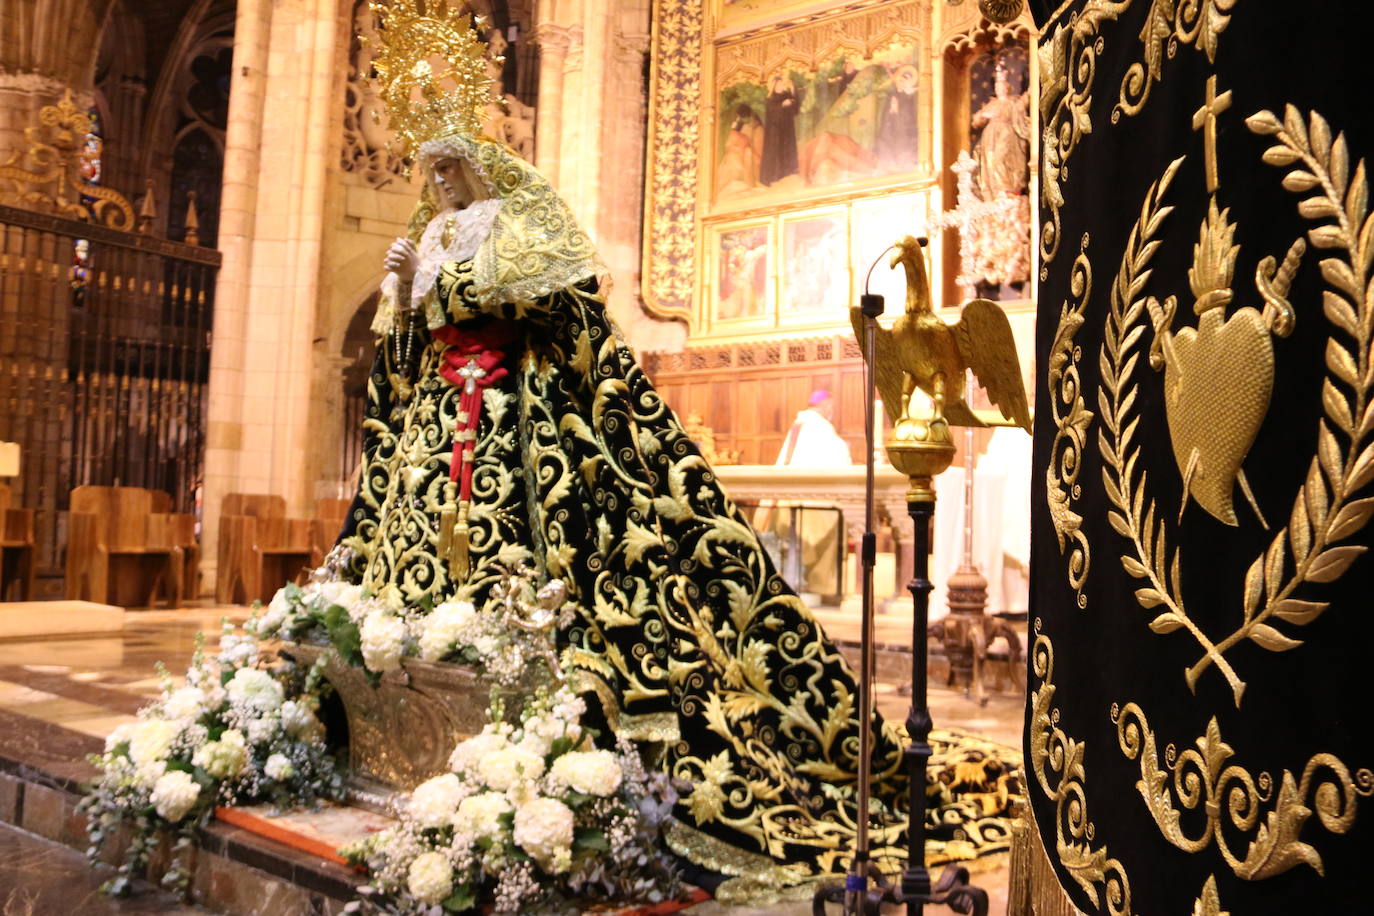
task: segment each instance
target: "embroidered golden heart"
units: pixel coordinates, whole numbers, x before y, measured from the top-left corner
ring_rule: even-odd
[[[1166,411],[1173,452],[1186,488],[1184,506],[1189,494],[1203,509],[1229,526],[1239,524],[1232,500],[1237,481],[1254,504],[1242,467],[1267,412],[1273,387],[1274,356],[1269,332],[1260,311],[1244,307],[1225,319],[1223,305],[1204,310],[1197,328],[1184,328],[1175,333],[1156,331],[1164,354]]]

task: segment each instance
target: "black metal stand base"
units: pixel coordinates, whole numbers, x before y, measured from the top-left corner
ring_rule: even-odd
[[[812,916],[826,916],[829,903],[843,905],[846,916],[883,916],[883,908],[895,905],[906,905],[908,916],[919,916],[926,904],[942,904],[954,911],[969,916],[987,916],[989,903],[986,891],[969,884],[969,871],[962,866],[950,865],[942,872],[937,883],[931,887],[928,873],[916,875],[909,873],[903,875],[902,886],[893,885],[875,869],[871,869],[868,883],[862,892],[847,890],[847,883],[838,883],[821,887],[813,897]],[[854,896],[860,893],[864,896],[861,902]],[[917,890],[923,882],[925,888]]]

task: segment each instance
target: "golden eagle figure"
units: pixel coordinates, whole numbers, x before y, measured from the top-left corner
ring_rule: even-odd
[[[897,425],[903,421],[928,419],[910,416],[910,396],[917,386],[930,396],[935,406],[930,422],[943,421],[949,425],[983,427],[987,425],[964,401],[964,370],[971,370],[1003,417],[1029,432],[1031,428],[1030,412],[1010,324],[1003,310],[991,300],[975,299],[965,304],[959,321],[952,326],[934,313],[923,251],[927,240],[906,236],[897,243],[891,267],[903,264],[908,279],[905,311],[890,330],[877,327],[873,372],[877,386],[890,419]],[[851,321],[859,341],[863,341],[863,316],[859,308],[850,308]]]

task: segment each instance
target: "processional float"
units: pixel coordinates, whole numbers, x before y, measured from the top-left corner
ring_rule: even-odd
[[[934,312],[923,250],[927,240],[906,236],[881,254],[869,273],[888,251],[897,250],[889,266],[903,266],[907,280],[905,311],[888,331],[875,320],[884,310],[883,296],[865,293],[850,314],[866,363],[866,528],[861,545],[862,601],[860,695],[860,759],[856,812],[869,812],[873,718],[875,515],[874,491],[875,395],[879,392],[894,429],[883,441],[890,463],[910,479],[906,505],[914,524],[914,575],[908,586],[913,598],[912,698],[906,726],[910,741],[905,753],[910,785],[907,865],[899,884],[889,884],[870,864],[867,815],[858,815],[855,847],[845,884],[819,889],[813,900],[813,913],[822,916],[827,902],[843,902],[846,915],[877,916],[883,904],[906,904],[909,916],[918,916],[926,903],[943,903],[958,912],[986,916],[987,892],[970,884],[967,868],[950,865],[933,885],[925,861],[926,767],[932,752],[928,740],[932,726],[927,699],[927,665],[930,535],[936,497],[933,479],[949,467],[956,452],[949,426],[987,426],[965,401],[965,373],[970,370],[1007,421],[1030,432],[1030,414],[1010,324],[1003,310],[991,300],[975,299],[964,304],[959,322],[949,324]],[[928,415],[911,400],[919,387],[933,402]]]

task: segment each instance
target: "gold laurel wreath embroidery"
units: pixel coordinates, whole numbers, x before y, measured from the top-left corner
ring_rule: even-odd
[[[1134,442],[1140,419],[1131,416],[1138,392],[1131,379],[1141,354],[1132,351],[1144,333],[1145,298],[1141,293],[1152,271],[1149,264],[1161,242],[1155,238],[1173,208],[1160,202],[1186,157],[1173,160],[1160,178],[1147,192],[1139,218],[1131,230],[1111,295],[1100,360],[1099,408],[1105,430],[1099,431],[1099,447],[1104,461],[1103,482],[1113,509],[1106,515],[1113,529],[1135,546],[1135,556],[1123,555],[1120,561],[1128,574],[1149,583],[1135,593],[1138,602],[1147,609],[1163,605],[1168,609],[1153,620],[1149,627],[1159,633],[1186,626],[1207,652],[1216,652],[1210,640],[1188,616],[1177,593],[1180,579],[1180,554],[1176,548],[1169,560],[1163,519],[1157,517],[1155,500],[1145,498],[1148,471],[1136,469],[1141,448]],[[1244,685],[1224,658],[1217,664],[1236,692],[1237,700]]]
[[[1071,298],[1064,303],[1050,352],[1047,385],[1052,394],[1051,409],[1056,431],[1046,472],[1046,498],[1061,554],[1068,550],[1068,581],[1075,591],[1078,608],[1086,608],[1087,598],[1083,591],[1091,563],[1090,544],[1081,529],[1083,517],[1072,510],[1072,503],[1082,494],[1078,482],[1088,430],[1095,415],[1085,407],[1078,365],[1082,350],[1074,344],[1074,337],[1085,321],[1085,312],[1092,285],[1092,266],[1086,254],[1090,236],[1084,233],[1079,253],[1071,268],[1070,288]]]
[[[1171,208],[1157,205],[1182,160],[1175,160],[1149,194],[1132,234],[1114,287],[1102,358],[1103,386],[1099,393],[1106,431],[1098,439],[1105,463],[1104,482],[1115,511],[1107,513],[1114,530],[1133,543],[1136,556],[1122,555],[1122,565],[1130,575],[1147,583],[1134,594],[1142,607],[1165,609],[1149,623],[1153,632],[1163,635],[1185,627],[1203,648],[1203,656],[1184,673],[1191,690],[1207,667],[1215,664],[1230,684],[1238,708],[1245,685],[1224,657],[1227,651],[1247,638],[1268,651],[1283,652],[1303,645],[1268,621],[1304,626],[1317,618],[1330,604],[1291,597],[1299,584],[1334,582],[1367,547],[1360,545],[1332,546],[1362,530],[1374,513],[1374,497],[1349,501],[1350,496],[1374,479],[1374,405],[1370,399],[1374,376],[1369,344],[1374,334],[1374,288],[1367,287],[1374,253],[1374,224],[1369,217],[1365,163],[1359,161],[1352,180],[1344,134],[1332,140],[1329,127],[1319,113],[1311,113],[1310,128],[1290,105],[1282,123],[1266,110],[1246,120],[1252,132],[1275,135],[1279,143],[1265,152],[1264,161],[1281,166],[1299,164],[1282,181],[1295,194],[1318,188],[1323,193],[1300,201],[1298,211],[1309,220],[1335,220],[1308,230],[1313,247],[1344,250],[1346,258],[1328,257],[1318,265],[1331,288],[1324,293],[1324,311],[1334,326],[1356,342],[1353,351],[1333,334],[1325,351],[1328,376],[1323,385],[1324,418],[1319,422],[1317,455],[1294,503],[1288,526],[1280,530],[1245,575],[1242,623],[1215,645],[1187,614],[1180,592],[1178,548],[1167,563],[1166,525],[1155,516],[1155,501],[1145,499],[1146,473],[1134,473],[1139,450],[1129,447],[1138,421],[1130,416],[1137,389],[1129,383],[1139,355],[1130,352],[1141,336],[1144,300],[1138,295],[1149,273],[1148,263],[1158,243],[1150,240]],[[1285,581],[1290,545],[1293,574]],[[1334,431],[1348,439],[1343,450]]]
[[[1238,0],[1181,0],[1153,0],[1140,36],[1144,59],[1133,63],[1122,80],[1118,102],[1112,113],[1112,123],[1118,122],[1123,114],[1133,116],[1141,111],[1148,100],[1153,85],[1162,79],[1164,56],[1173,57],[1179,44],[1190,45],[1196,43],[1197,48],[1205,53],[1209,62],[1214,64],[1220,34],[1230,23],[1230,12]]]
[[[1359,796],[1374,795],[1374,773],[1363,768],[1352,775],[1345,763],[1330,753],[1316,753],[1305,763],[1300,782],[1289,769],[1283,771],[1276,796],[1271,775],[1261,772],[1257,778],[1241,766],[1227,763],[1236,753],[1223,739],[1216,717],[1211,717],[1204,735],[1195,739],[1195,747],[1179,753],[1171,743],[1165,750],[1165,764],[1172,773],[1172,787],[1167,773],[1159,765],[1156,738],[1140,705],[1129,703],[1120,710],[1114,703],[1111,711],[1121,749],[1130,760],[1139,759],[1141,779],[1135,785],[1166,841],[1185,852],[1196,853],[1215,843],[1227,865],[1241,880],[1264,880],[1305,863],[1324,876],[1323,860],[1315,848],[1298,837],[1314,811],[1325,830],[1345,835],[1356,820]],[[1200,810],[1207,818],[1200,837],[1186,835],[1179,810],[1174,804],[1175,793],[1181,809]],[[1232,850],[1223,826],[1253,836],[1242,860]]]
[[[1042,622],[1038,617],[1034,624],[1036,637],[1031,656],[1033,674],[1042,682],[1030,699],[1029,754],[1034,775],[1044,795],[1055,803],[1056,853],[1058,860],[1098,908],[1103,904],[1103,890],[1109,916],[1132,916],[1130,881],[1120,860],[1109,858],[1106,845],[1092,849],[1095,827],[1088,818],[1085,785],[1086,743],[1073,739],[1058,726],[1060,713],[1052,704],[1056,689],[1053,682],[1054,656],[1051,640],[1041,632]]]

